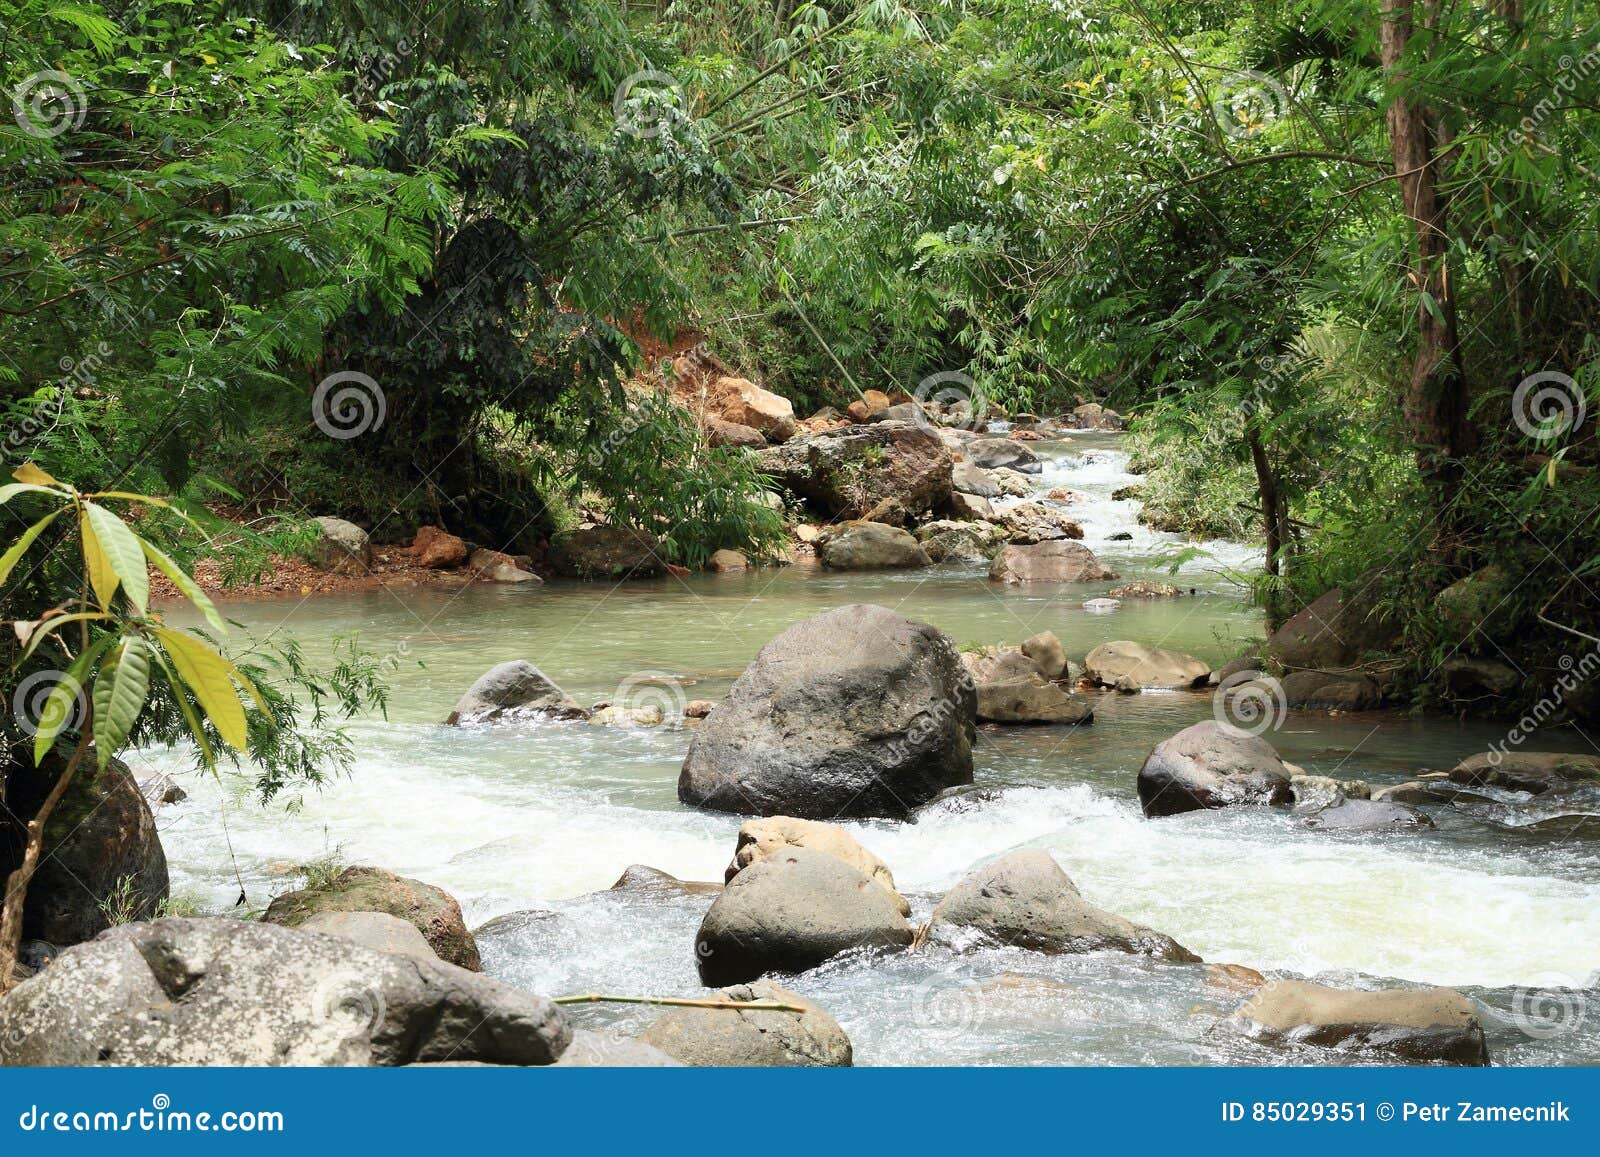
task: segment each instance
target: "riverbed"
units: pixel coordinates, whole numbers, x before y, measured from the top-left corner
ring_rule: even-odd
[[[1084,434],[1037,446],[1047,462],[1036,491],[1064,485],[1084,496],[1067,511],[1084,526],[1086,545],[1124,577],[1167,580],[1192,593],[1098,613],[1083,606],[1117,582],[1032,590],[989,584],[983,564],[949,564],[922,571],[836,574],[808,565],[633,583],[441,588],[237,603],[225,609],[252,634],[294,637],[314,662],[328,660],[334,637],[351,632],[392,665],[389,716],[352,725],[357,762],[350,777],[263,809],[238,781],[196,776],[182,752],[133,752],[135,775],[175,770],[189,799],[157,811],[177,896],[211,912],[230,911],[242,888],[252,911],[298,883],[291,866],[331,854],[422,879],[451,891],[481,935],[486,972],[542,992],[698,993],[693,940],[708,897],[656,890],[605,891],[629,864],[644,863],[687,880],[721,880],[740,820],[693,811],[676,802],[676,778],[691,735],[675,718],[687,699],[718,699],[759,648],[787,625],[842,603],[870,601],[941,628],[960,645],[1011,643],[1051,629],[1075,660],[1104,640],[1127,639],[1174,648],[1221,666],[1264,632],[1239,580],[1261,564],[1253,547],[1214,541],[1169,574],[1180,539],[1139,525],[1137,502],[1110,497],[1133,482],[1116,435]],[[975,758],[978,792],[929,806],[912,822],[867,821],[846,826],[892,869],[919,916],[976,861],[1021,846],[1049,849],[1091,902],[1169,934],[1208,960],[1345,984],[1418,983],[1460,986],[1483,1002],[1497,1063],[1600,1063],[1600,821],[1523,826],[1444,808],[1433,831],[1346,835],[1308,830],[1278,809],[1242,809],[1144,821],[1134,793],[1135,774],[1153,744],[1213,712],[1203,692],[1102,696],[1090,727],[980,728]],[[1283,1059],[1215,1027],[1243,998],[1209,984],[1206,966],[1171,966],[1113,954],[1052,958],[1008,948],[848,956],[784,983],[828,1009],[853,1039],[858,1064],[1247,1064]],[[1293,712],[1267,737],[1286,758],[1314,772],[1387,785],[1446,767],[1504,737],[1504,727],[1382,712],[1336,716]],[[661,703],[672,725],[628,730],[552,721],[458,730],[440,725],[456,698],[488,666],[529,658],[581,702]],[[592,1008],[581,1017],[635,1028],[649,1012]]]

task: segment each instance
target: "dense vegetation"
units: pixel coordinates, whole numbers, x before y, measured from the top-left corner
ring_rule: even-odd
[[[592,0],[135,0],[103,3],[11,0],[0,19],[0,60],[16,116],[0,125],[0,374],[8,464],[28,459],[81,487],[163,493],[195,515],[209,498],[270,514],[342,513],[395,540],[430,520],[506,549],[530,549],[581,509],[654,531],[672,523],[668,550],[692,565],[718,546],[770,547],[778,529],[741,452],[708,449],[684,413],[645,394],[685,335],[702,336],[724,361],[809,408],[957,372],[1004,407],[1050,412],[1091,395],[1133,412],[1154,505],[1188,529],[1245,528],[1269,547],[1260,596],[1276,615],[1370,571],[1404,627],[1402,658],[1422,698],[1440,658],[1463,644],[1435,594],[1492,566],[1496,626],[1465,645],[1513,660],[1535,696],[1560,657],[1600,635],[1593,395],[1600,376],[1600,18],[1581,0],[1261,0],[1248,4],[1138,0],[619,5]],[[155,519],[150,532],[181,561],[206,547],[179,519]],[[46,566],[19,597],[33,615],[64,582]],[[271,545],[228,536],[239,573]],[[6,514],[9,539],[37,516],[24,497]]]

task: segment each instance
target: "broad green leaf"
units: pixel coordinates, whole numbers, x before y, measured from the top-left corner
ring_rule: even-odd
[[[178,705],[202,754],[204,765],[214,770],[216,764],[215,755],[205,735],[200,721],[193,710],[184,691],[184,685],[159,649],[153,649],[152,654],[156,662],[162,669],[172,690],[174,699]]]
[[[90,585],[101,608],[108,611],[119,582],[117,574],[98,539],[86,510],[80,510],[79,525],[82,548]]]
[[[31,485],[61,489],[65,489],[61,483],[35,464],[28,461],[13,471],[12,475],[18,482]]]
[[[116,514],[105,508],[92,503],[85,503],[85,510],[101,548],[123,587],[126,597],[140,615],[145,614],[148,608],[149,590],[148,568],[139,538]]]
[[[182,680],[194,694],[202,709],[226,742],[242,752],[246,750],[247,732],[244,712],[231,678],[232,666],[226,659],[197,638],[168,628],[157,628],[156,634]]]
[[[139,635],[129,635],[122,640],[121,646],[110,653],[102,664],[93,689],[94,716],[93,727],[98,764],[102,770],[124,744],[145,703],[149,687],[150,659],[147,644]]]
[[[84,679],[94,663],[111,643],[112,637],[108,635],[96,641],[78,657],[52,688],[41,711],[35,736],[34,755],[36,766],[41,765],[60,733],[72,720],[73,708],[82,692]]]
[[[191,577],[170,556],[140,536],[140,544],[145,554],[161,573],[169,579],[204,615],[210,625],[220,632],[226,633],[226,626],[211,600]]]
[[[47,515],[29,527],[9,549],[0,558],[0,585],[4,584],[20,558],[39,536],[62,511],[58,510]]]

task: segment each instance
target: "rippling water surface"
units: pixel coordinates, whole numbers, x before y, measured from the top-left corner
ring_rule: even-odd
[[[1082,435],[1047,447],[1039,490],[1062,485],[1087,496],[1071,508],[1091,548],[1126,578],[1161,578],[1196,593],[1095,615],[1081,606],[1116,583],[1043,591],[992,586],[974,564],[886,574],[828,574],[809,566],[628,584],[430,590],[234,603],[227,612],[255,633],[284,632],[324,659],[336,634],[358,629],[363,647],[398,658],[389,718],[354,725],[358,761],[351,777],[302,797],[295,815],[253,804],[241,785],[181,774],[190,799],[158,813],[178,895],[220,912],[245,888],[253,908],[296,884],[291,867],[330,852],[436,883],[459,897],[473,926],[508,915],[482,936],[487,970],[540,991],[695,992],[693,941],[706,896],[604,891],[630,863],[645,863],[689,880],[721,880],[739,821],[681,808],[674,787],[690,733],[680,727],[617,730],[563,722],[459,730],[438,724],[460,693],[494,662],[527,657],[583,702],[655,695],[718,698],[762,644],[789,624],[841,603],[872,601],[942,628],[960,644],[1013,642],[1049,628],[1076,660],[1103,640],[1130,639],[1172,647],[1221,665],[1263,631],[1229,574],[1259,565],[1259,555],[1235,543],[1209,543],[1173,577],[1160,561],[1182,543],[1136,523],[1137,504],[1109,496],[1134,481],[1113,435]],[[1579,997],[1549,990],[1587,984],[1600,963],[1600,821],[1514,831],[1446,811],[1433,832],[1344,835],[1306,831],[1280,811],[1240,810],[1143,821],[1132,786],[1152,744],[1212,712],[1203,693],[1105,696],[1090,728],[980,729],[975,777],[984,794],[927,808],[914,823],[870,822],[848,825],[888,865],[921,914],[976,861],[1019,846],[1048,848],[1091,901],[1168,933],[1207,959],[1364,984],[1363,976],[1466,986],[1487,1005],[1496,1059],[1529,1063],[1600,1063],[1600,993],[1591,991],[1576,1031],[1557,1031]],[[1241,997],[1206,987],[1206,966],[1156,965],[1117,956],[1051,958],[1013,950],[844,958],[788,983],[825,1006],[851,1033],[860,1063],[1248,1063],[1273,1059],[1213,1028]],[[1325,774],[1391,784],[1486,748],[1500,728],[1379,713],[1336,718],[1297,712],[1269,737],[1286,758]],[[186,767],[180,754],[145,751],[132,760],[137,773]],[[582,1016],[634,1026],[648,1013],[586,1009]],[[1543,1000],[1534,1022],[1519,1004]]]

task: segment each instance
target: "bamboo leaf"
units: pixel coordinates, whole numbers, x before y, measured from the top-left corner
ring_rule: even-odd
[[[125,743],[146,701],[149,685],[149,651],[144,639],[136,634],[123,638],[121,647],[111,653],[102,665],[93,690],[94,715],[93,728],[98,765],[102,769]]]
[[[92,503],[85,503],[85,509],[101,548],[122,585],[126,596],[139,614],[145,614],[148,608],[149,590],[148,568],[140,539],[119,516],[108,509]]]
[[[198,703],[224,740],[241,752],[246,750],[247,730],[244,712],[231,679],[232,664],[197,638],[168,628],[158,628],[156,634],[182,680],[194,694]]]
[[[186,598],[198,608],[212,627],[222,633],[226,633],[226,626],[214,604],[193,579],[170,556],[140,536],[139,541],[144,553],[160,572],[172,582]]]
[[[21,557],[39,536],[62,511],[58,510],[47,515],[25,530],[19,538],[0,558],[0,585],[4,584]]]

